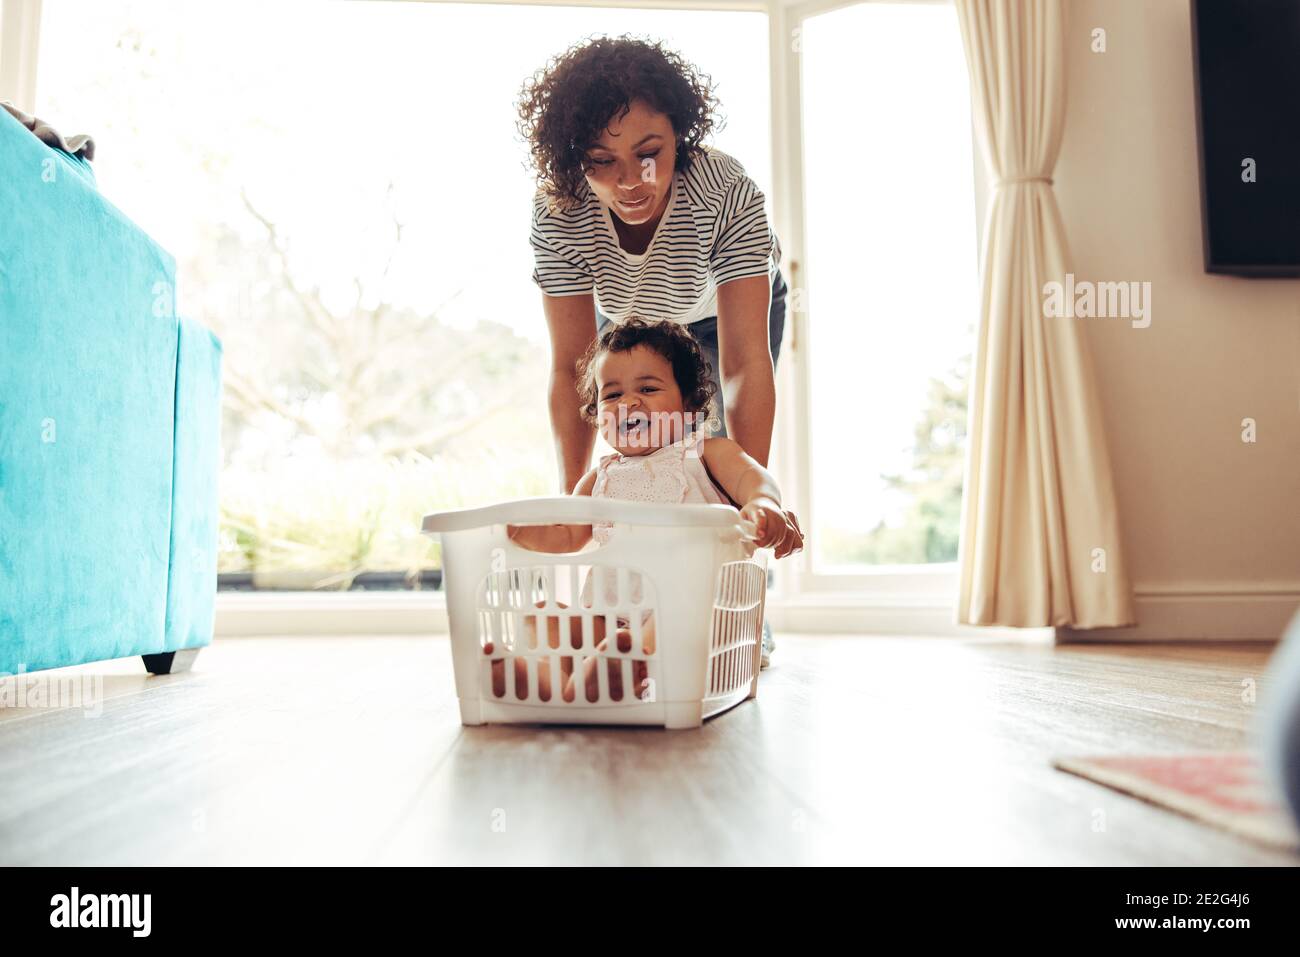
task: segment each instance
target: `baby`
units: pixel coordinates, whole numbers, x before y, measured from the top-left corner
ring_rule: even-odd
[[[803,535],[781,506],[779,490],[771,474],[729,437],[704,438],[703,427],[716,422],[709,366],[692,334],[682,324],[631,318],[606,330],[577,363],[582,418],[597,428],[614,452],[605,456],[578,483],[572,494],[658,502],[709,502],[735,505],[755,529],[754,547],[772,547],[778,559],[801,549]],[[530,550],[558,553],[576,552],[591,541],[606,542],[613,528],[608,522],[591,525],[507,525],[510,539]],[[562,699],[573,702],[575,694],[572,657],[561,658]],[[582,669],[589,701],[598,700],[596,659],[589,658]],[[643,652],[654,653],[655,629],[652,613],[645,611],[641,629]],[[620,652],[630,652],[633,632],[628,621],[620,616],[615,636]],[[539,667],[537,692],[542,699],[550,700],[550,668],[544,660]],[[622,699],[620,662],[609,660],[610,695]],[[609,649],[604,617],[595,615],[593,637],[600,651]],[[647,690],[645,663],[633,661],[633,687],[639,696]],[[504,661],[493,661],[494,694],[504,694]],[[559,619],[549,618],[548,646],[560,648]],[[528,677],[524,660],[516,657],[516,684],[522,689]],[[571,642],[581,645],[581,619],[571,619]],[[537,646],[535,618],[526,619],[529,647]],[[631,574],[632,601],[639,601],[639,575]],[[584,601],[590,597],[591,577],[584,586]],[[494,650],[490,642],[483,649],[489,655]]]

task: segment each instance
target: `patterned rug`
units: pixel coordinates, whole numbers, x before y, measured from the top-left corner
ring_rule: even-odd
[[[1300,833],[1287,812],[1281,795],[1273,791],[1254,756],[1245,752],[1204,752],[1163,755],[1084,756],[1059,758],[1052,762],[1056,768],[1273,847],[1300,851]]]

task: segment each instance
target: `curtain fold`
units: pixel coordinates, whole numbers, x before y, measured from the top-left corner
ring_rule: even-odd
[[[1065,127],[1064,13],[1061,0],[955,0],[971,82],[973,116],[993,187],[982,245],[981,309],[972,373],[959,555],[958,623],[1023,627],[1068,626],[1080,629],[1132,625],[1135,621],[1101,409],[1089,347],[1078,318],[1048,317],[1043,308],[1045,283],[1064,282],[1071,254],[1050,180]]]

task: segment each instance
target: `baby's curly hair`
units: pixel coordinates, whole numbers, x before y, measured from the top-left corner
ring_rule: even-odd
[[[710,76],[659,44],[623,35],[617,38],[597,37],[581,41],[534,73],[524,84],[518,104],[518,129],[530,147],[532,167],[553,208],[576,209],[586,172],[586,154],[616,115],[625,115],[633,99],[643,99],[655,110],[667,115],[677,138],[675,170],[685,172],[703,152],[702,141],[713,130],[718,103]],[[723,129],[723,118],[716,128]]]
[[[634,316],[621,323],[614,323],[592,343],[576,364],[578,388],[582,403],[579,411],[582,418],[594,427],[599,427],[599,391],[594,368],[597,359],[608,353],[626,352],[637,346],[645,346],[655,351],[670,363],[687,412],[697,414],[696,428],[702,430],[718,428],[718,420],[714,398],[718,388],[711,378],[711,365],[704,356],[698,341],[682,324],[669,321],[656,321]]]

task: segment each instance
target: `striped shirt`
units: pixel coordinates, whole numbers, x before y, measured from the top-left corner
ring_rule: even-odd
[[[535,193],[530,238],[536,263],[531,279],[547,294],[558,296],[594,294],[597,308],[616,323],[633,316],[687,323],[717,315],[717,286],[736,279],[764,275],[773,281],[781,261],[781,247],[765,213],[765,197],[737,160],[716,149],[706,147],[705,155],[696,159],[687,172],[675,171],[666,207],[650,244],[642,255],[632,255],[621,247],[609,210],[583,180],[579,187],[582,204],[571,210],[551,210],[544,191]]]

